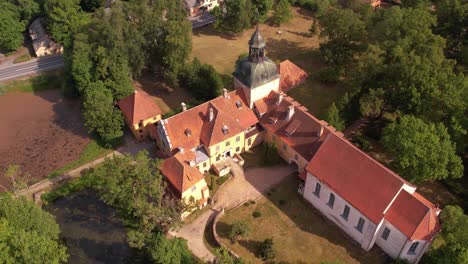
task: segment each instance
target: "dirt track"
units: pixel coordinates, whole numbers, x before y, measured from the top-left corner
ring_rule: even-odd
[[[78,158],[84,148],[90,140],[81,118],[79,102],[62,98],[60,90],[49,90],[36,93],[23,93],[15,92],[0,96],[0,185],[5,185],[7,181],[4,176],[5,169],[10,164],[18,164],[35,179],[40,179],[57,169]]]

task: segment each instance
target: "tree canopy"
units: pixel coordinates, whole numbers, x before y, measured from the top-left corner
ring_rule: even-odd
[[[288,0],[279,0],[277,4],[275,6],[273,15],[271,19],[274,25],[280,25],[287,22],[291,19],[292,19],[292,13],[290,9],[290,4]]]
[[[455,147],[451,141],[447,130],[441,122],[440,124],[427,123],[420,119],[413,116],[406,115],[401,117],[397,122],[389,124],[383,131],[382,142],[385,148],[395,155],[395,159],[392,163],[400,174],[407,179],[413,182],[419,182],[427,180],[432,180],[450,178],[459,178],[463,176],[463,168],[461,158],[456,155]]]
[[[60,230],[53,216],[48,213],[43,211],[30,202],[22,198],[15,199],[6,195],[0,201],[0,262],[5,263],[64,263],[68,257],[65,247],[59,243],[59,236]]]

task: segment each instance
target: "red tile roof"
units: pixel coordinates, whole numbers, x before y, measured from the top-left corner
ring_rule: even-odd
[[[128,123],[133,125],[138,123],[142,120],[145,120],[156,116],[162,113],[160,109],[152,100],[149,95],[142,91],[135,91],[134,93],[120,100],[117,104],[123,113]]]
[[[179,152],[173,156],[163,161],[161,168],[161,172],[167,179],[171,184],[179,193],[181,195],[185,191],[189,189],[200,181],[204,179],[203,175],[196,167],[192,167],[184,161]]]
[[[393,203],[385,215],[385,218],[411,240],[430,240],[440,231],[440,227],[437,215],[439,211],[435,206],[419,194],[415,192],[416,193],[411,194],[404,190],[402,190]]]
[[[375,224],[379,223],[383,217],[385,210],[406,182],[396,174],[376,161],[353,145],[348,141],[335,133],[329,133],[329,134],[305,169],[322,182],[323,182]]]
[[[306,72],[296,65],[290,61],[286,60],[282,62],[278,65],[278,70],[280,74],[280,90],[284,92],[285,92],[298,85],[302,83],[307,79],[308,75]]]
[[[191,149],[202,144],[208,147],[219,143],[240,133],[259,122],[253,111],[246,104],[242,91],[236,91],[228,92],[228,98],[221,96],[212,100],[171,117],[165,120],[164,124],[173,149],[181,147],[185,149]],[[209,115],[210,109],[213,109],[213,121],[209,122]],[[187,136],[184,131],[188,128],[191,132],[191,136]],[[225,125],[228,129],[228,133],[222,133]]]
[[[285,95],[278,106],[278,100],[279,94],[273,91],[268,97],[263,99],[261,104],[265,106],[267,109],[266,113],[262,116],[260,122],[264,128],[273,133],[305,159],[309,161],[325,137],[328,133],[328,130],[324,129],[322,135],[319,136],[322,126],[327,126],[327,123],[319,120],[310,114],[305,107],[301,106],[298,102],[294,101],[291,97]],[[294,113],[289,121],[287,118],[287,114],[290,107],[294,107]]]

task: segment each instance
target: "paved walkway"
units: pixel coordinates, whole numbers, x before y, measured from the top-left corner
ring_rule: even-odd
[[[219,189],[213,198],[215,202],[214,206],[200,215],[197,219],[175,231],[170,232],[172,235],[184,238],[188,241],[188,246],[195,256],[205,261],[212,261],[215,257],[206,247],[204,241],[204,232],[207,225],[215,216],[217,211],[222,208],[228,210],[241,204],[249,200],[256,200],[262,197],[262,193],[279,183],[296,170],[290,166],[282,166],[263,168],[255,168],[247,169],[244,174],[243,168],[233,162],[232,167],[233,178]]]

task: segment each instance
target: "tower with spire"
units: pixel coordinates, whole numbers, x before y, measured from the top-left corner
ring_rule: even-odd
[[[278,73],[277,67],[265,54],[266,44],[258,25],[255,31],[252,35],[249,41],[249,56],[239,60],[236,66],[236,69],[233,75],[234,79],[234,88],[243,90],[250,108],[253,108],[253,103],[267,96],[272,91],[279,91],[279,81],[280,77]]]

